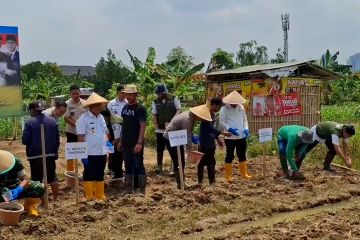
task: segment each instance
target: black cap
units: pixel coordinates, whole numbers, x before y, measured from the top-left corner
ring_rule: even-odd
[[[346,133],[347,133],[353,136],[354,134],[355,136],[355,129],[354,125],[345,125],[344,128]]]
[[[31,110],[42,111],[46,109],[44,106],[44,103],[40,101],[34,101],[30,103],[29,106],[29,110]]]
[[[117,92],[124,90],[124,86],[122,85],[117,86],[117,90],[116,88]]]

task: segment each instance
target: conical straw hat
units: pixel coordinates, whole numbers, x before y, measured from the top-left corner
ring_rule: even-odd
[[[15,159],[14,155],[7,151],[1,150],[0,151],[0,174],[6,173],[7,172],[12,169],[15,163]]]
[[[212,118],[209,109],[206,104],[198,106],[191,108],[190,107],[190,112],[194,114],[204,120],[208,121],[212,121]]]
[[[243,97],[242,96],[238,91],[234,90],[234,91],[230,93],[226,96],[223,98],[223,102],[227,104],[244,104],[246,101],[247,100]]]
[[[99,95],[97,93],[93,92],[86,101],[85,105],[83,106],[85,107],[89,107],[89,106],[94,104],[98,104],[100,103],[104,105],[108,103],[108,100],[107,100]]]

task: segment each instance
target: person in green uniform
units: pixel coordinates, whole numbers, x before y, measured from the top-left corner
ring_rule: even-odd
[[[25,199],[24,208],[27,213],[34,216],[38,216],[38,213],[36,207],[40,202],[40,198],[45,194],[45,188],[42,183],[29,180],[21,160],[9,152],[0,149],[0,202],[11,201],[19,199]],[[4,199],[4,195],[10,192],[9,196],[8,194],[9,199]]]
[[[328,149],[324,162],[324,170],[329,171],[333,171],[330,166],[336,154],[345,162],[346,166],[351,167],[352,163],[349,153],[349,138],[355,135],[355,127],[352,125],[340,124],[336,122],[330,121],[325,121],[319,123],[311,128],[314,135],[314,142],[307,147],[306,152],[307,153],[309,152],[320,143],[325,143]],[[302,163],[305,156],[301,156],[296,162],[297,166],[300,167]],[[340,144],[340,138],[344,139],[343,140],[343,150],[341,149]]]
[[[281,167],[283,171],[285,179],[299,180],[303,180],[304,177],[297,166],[294,159],[300,156],[304,156],[306,153],[306,149],[309,144],[313,143],[313,132],[309,129],[305,127],[296,125],[290,125],[288,126],[284,126],[279,129],[278,134],[278,145],[280,157]],[[291,175],[288,167],[288,163],[292,171]]]

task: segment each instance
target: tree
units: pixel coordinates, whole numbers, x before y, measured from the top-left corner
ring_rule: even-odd
[[[284,63],[285,61],[284,55],[281,49],[282,48],[278,48],[278,50],[276,54],[275,58],[271,59],[270,62],[271,63],[275,64],[276,63]]]
[[[225,70],[227,69],[231,69],[235,68],[234,55],[233,53],[225,51],[220,48],[217,48],[215,52],[212,55],[208,66],[206,71],[207,73],[215,71]]]
[[[119,60],[112,51],[110,48],[107,53],[106,59],[101,57],[99,61],[96,65],[96,79],[94,79],[95,90],[101,94],[105,95],[112,86],[113,83],[116,82],[120,84],[125,84],[136,81],[136,77],[132,71],[128,69],[128,67]]]
[[[52,63],[48,62],[43,63],[40,61],[34,61],[22,66],[21,69],[22,76],[29,80],[34,79],[42,78],[43,77],[62,77],[63,75],[62,71],[56,63]]]
[[[143,62],[141,61],[136,57],[131,54],[129,50],[126,51],[128,52],[132,65],[133,63],[134,73],[136,77],[136,81],[138,84],[140,92],[143,97],[145,101],[147,105],[148,97],[153,95],[154,88],[156,84],[157,81],[159,81],[159,75],[154,71],[156,54],[155,50],[152,46],[148,50],[146,58],[147,59]]]
[[[239,66],[247,66],[259,64],[265,64],[269,62],[268,57],[267,51],[267,47],[263,46],[259,46],[257,45],[257,41],[253,40],[251,40],[251,41],[239,44],[239,51],[237,52],[236,61]]]
[[[178,46],[178,47],[172,49],[168,55],[167,54],[167,59],[166,63],[171,66],[179,68],[180,70],[184,72],[190,69],[195,65],[193,62],[194,58],[186,53],[184,49],[182,47]]]

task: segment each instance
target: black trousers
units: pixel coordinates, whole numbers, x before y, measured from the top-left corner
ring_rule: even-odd
[[[324,161],[324,168],[328,169],[329,168],[331,163],[336,155],[336,151],[333,143],[331,137],[325,140],[325,144],[328,150],[327,154]],[[307,153],[309,152],[319,144],[319,142],[315,140],[312,144],[308,145],[306,152]],[[298,167],[298,169],[301,165],[305,157],[306,156],[302,156],[296,163]]]
[[[216,148],[215,147],[213,148],[202,148],[201,147],[200,152],[204,153],[204,155],[200,161],[198,165],[198,182],[201,183],[202,183],[203,179],[204,169],[207,165],[209,183],[211,184],[215,182],[215,167],[216,163],[215,156],[215,152]]]
[[[78,140],[77,135],[72,133],[66,132],[67,141],[68,143],[73,142],[78,142]]]
[[[43,182],[43,165],[42,158],[38,158],[34,159],[29,159],[31,175],[31,180],[36,181]],[[47,179],[48,183],[50,184],[58,181],[56,171],[56,158],[54,157],[46,157],[46,161]]]
[[[104,172],[106,164],[106,155],[89,155],[88,158],[88,162],[86,166],[84,165],[83,181],[104,181]]]
[[[225,139],[226,151],[225,163],[232,163],[233,160],[235,156],[234,154],[236,150],[237,157],[239,158],[239,162],[247,161],[246,160],[246,153],[247,145],[246,138],[242,138],[244,139],[234,139],[236,140]]]
[[[108,165],[109,169],[111,169],[114,173],[116,178],[117,177],[123,177],[123,154],[121,150],[121,152],[117,150],[116,146],[114,149],[114,153],[110,154],[109,155],[109,161]]]
[[[169,142],[169,146],[168,150],[172,160],[173,161],[174,171],[179,171],[178,158],[177,151],[177,147],[171,147]],[[184,147],[182,146],[180,146],[180,156],[183,169],[184,172],[185,162],[185,156]]]

